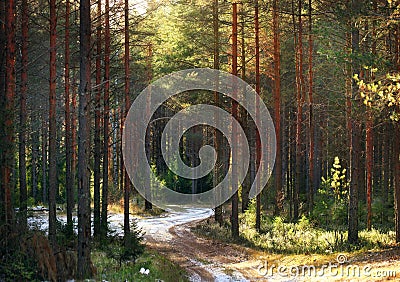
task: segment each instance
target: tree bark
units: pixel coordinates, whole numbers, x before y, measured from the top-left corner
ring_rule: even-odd
[[[394,163],[394,200],[395,222],[396,243],[400,243],[400,126],[398,123],[394,125],[395,135],[393,147]],[[398,111],[400,111],[400,107],[398,107]]]
[[[283,196],[282,173],[282,152],[281,123],[281,97],[280,62],[280,41],[279,18],[279,4],[278,0],[274,0],[272,8],[273,18],[273,41],[274,51],[273,55],[274,67],[274,86],[273,90],[274,108],[275,127],[276,141],[276,154],[274,176],[276,194],[275,205],[276,209],[274,214],[280,214],[283,209]]]
[[[49,99],[49,238],[54,247],[56,240],[56,197],[57,175],[57,159],[56,136],[56,86],[56,81],[57,77],[56,70],[56,27],[57,23],[56,8],[56,0],[50,0],[50,77],[49,79],[50,83],[49,90],[50,88]]]
[[[89,105],[91,93],[90,76],[90,58],[91,34],[90,0],[80,0],[80,74],[79,97],[79,105],[78,160],[78,193],[79,197],[78,204],[78,248],[77,275],[79,279],[84,279],[91,276],[90,260],[91,214],[90,210],[89,165],[90,150],[89,146],[90,134],[89,120],[90,122],[90,112]]]
[[[70,0],[66,0],[65,21],[65,61],[64,65],[65,71],[64,77],[65,83],[64,87],[65,97],[65,130],[66,158],[66,192],[67,214],[67,222],[68,234],[71,235],[73,234],[73,221],[72,214],[74,203],[74,197],[73,188],[74,180],[72,177],[72,173],[71,169],[72,163],[72,152],[71,127],[70,99],[70,66],[69,68],[70,60],[70,46],[69,48],[70,40]]]
[[[6,30],[6,0],[0,0],[0,68],[5,70],[6,66],[6,43],[7,39]],[[1,70],[0,75],[0,106],[2,109],[5,107],[6,99],[6,72]],[[3,184],[0,183],[0,224],[3,224],[5,221],[5,193]],[[5,159],[5,154],[0,154],[0,176],[2,180],[5,165],[4,163]],[[0,136],[2,142],[4,140],[5,130],[5,124],[1,122],[0,127]],[[3,143],[0,143],[0,147],[3,151],[4,146]],[[4,118],[3,113],[1,113],[1,118]]]
[[[95,116],[94,139],[94,191],[93,195],[94,199],[94,237],[98,237],[100,232],[100,184],[101,148],[101,141],[100,136],[101,132],[100,125],[101,83],[101,50],[102,46],[101,41],[101,23],[102,25],[101,16],[102,13],[101,8],[101,0],[97,0],[97,15],[96,48],[96,84],[95,107]]]
[[[237,238],[239,237],[238,209],[237,172],[237,153],[235,149],[231,149],[232,157],[232,188],[235,192],[232,197],[232,204],[231,225],[231,229],[232,237]],[[237,76],[237,34],[238,36],[237,27],[237,3],[233,3],[233,8],[232,31],[232,74]],[[231,148],[235,148],[237,145],[237,132],[236,123],[232,123],[232,143],[233,143]],[[232,98],[232,116],[238,121],[238,103]],[[234,98],[237,93],[235,93],[235,86],[232,87],[234,88],[233,92]]]
[[[356,244],[358,241],[358,202],[360,170],[361,138],[361,132],[362,128],[357,116],[357,108],[352,105],[351,116],[351,142],[350,151],[351,159],[350,163],[351,171],[351,180],[349,192],[349,203],[348,226],[348,240],[350,244]],[[359,31],[355,21],[360,12],[361,5],[360,0],[353,0],[351,4],[351,10],[354,14],[351,20],[351,48],[353,57],[352,66],[352,77],[359,74],[359,64],[356,58],[359,51]],[[358,94],[358,86],[355,80],[353,80],[352,87],[352,100],[354,101]]]
[[[101,229],[102,235],[107,235],[107,219],[108,197],[108,187],[109,181],[108,174],[109,158],[108,160],[109,142],[109,105],[110,75],[110,18],[110,13],[109,0],[105,0],[105,38],[104,76],[104,94],[103,101],[104,105],[103,128],[103,175],[102,198],[101,225]]]
[[[5,64],[6,68],[5,75],[5,94],[2,98],[3,117],[2,118],[1,131],[2,160],[0,169],[1,177],[1,190],[3,191],[4,203],[4,221],[10,228],[13,224],[13,211],[11,197],[12,182],[11,177],[13,164],[14,132],[13,120],[14,102],[16,82],[15,71],[15,0],[8,0],[6,3],[5,28],[6,40],[6,53]]]
[[[130,87],[129,82],[130,84],[129,73],[129,61],[130,57],[129,46],[129,0],[125,0],[125,11],[124,15],[125,25],[125,40],[124,44],[125,50],[124,67],[125,71],[125,92],[124,90],[125,96],[125,118],[128,113],[130,105]],[[130,232],[129,209],[130,187],[130,181],[124,164],[125,185],[124,188],[124,234],[125,242],[127,242],[126,238],[127,239]]]
[[[219,48],[219,0],[214,0],[213,5],[213,30],[214,34],[213,67],[214,69],[219,70],[220,67]],[[221,160],[222,156],[221,143],[222,135],[216,128],[214,131],[214,143],[215,149],[217,153],[217,162],[214,169],[213,182],[213,186],[216,187],[220,181],[222,165]],[[216,222],[222,225],[223,220],[222,211],[222,205],[215,207],[214,217]],[[214,93],[214,102],[216,107],[220,107],[219,94],[216,90]],[[217,125],[219,123],[219,118],[217,113],[215,117]]]
[[[258,0],[256,1],[255,8],[254,20],[255,24],[255,54],[256,62],[255,66],[256,78],[256,91],[257,95],[261,95],[260,74],[260,59],[259,36],[259,11]],[[256,196],[256,222],[255,224],[256,230],[260,231],[261,225],[261,193]],[[261,169],[261,142],[260,138],[259,133],[255,135],[256,141],[256,146],[255,155],[256,153],[255,161],[257,169]],[[256,122],[259,122],[260,116],[259,101],[260,100],[256,99]],[[260,182],[258,178],[257,188],[261,190]],[[252,137],[256,132],[252,130],[251,133]],[[251,177],[251,181],[254,181],[254,177]],[[251,162],[253,160],[250,158]]]
[[[309,166],[308,179],[309,183],[308,204],[308,211],[310,215],[313,209],[314,199],[314,194],[316,190],[315,183],[315,176],[314,174],[315,170],[314,147],[314,130],[313,103],[313,45],[312,22],[312,0],[309,0],[309,27],[308,42],[309,46],[308,75],[309,80],[308,99],[308,103],[309,107],[308,112],[308,123],[309,145],[309,152],[308,156]]]
[[[19,168],[20,190],[20,218],[19,218],[21,227],[25,230],[27,223],[27,190],[26,167],[26,151],[27,111],[26,104],[27,94],[28,72],[28,9],[27,0],[22,0],[21,4],[22,12],[21,26],[22,36],[21,52],[22,60],[21,81],[20,96],[20,121],[19,144]]]

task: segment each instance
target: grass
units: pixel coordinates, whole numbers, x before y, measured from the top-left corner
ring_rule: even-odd
[[[364,230],[359,231],[359,245],[350,245],[347,241],[347,232],[344,227],[333,230],[327,230],[317,226],[304,217],[296,223],[285,222],[283,218],[279,217],[269,217],[262,220],[261,232],[257,232],[252,215],[246,214],[240,216],[240,239],[233,240],[231,235],[229,222],[225,222],[222,226],[212,220],[203,221],[193,228],[194,232],[202,236],[226,242],[236,241],[236,243],[259,250],[266,251],[270,253],[281,254],[331,254],[339,252],[353,252],[359,250],[363,251],[389,248],[395,245],[395,235],[393,231],[386,232],[376,229],[370,231]]]
[[[181,268],[159,254],[152,251],[147,250],[134,262],[125,262],[120,265],[118,261],[107,256],[105,252],[98,250],[93,250],[92,255],[92,261],[97,269],[97,275],[95,278],[96,281],[162,281],[169,282],[188,281],[186,272]],[[149,269],[149,274],[147,275],[140,273],[140,268]]]

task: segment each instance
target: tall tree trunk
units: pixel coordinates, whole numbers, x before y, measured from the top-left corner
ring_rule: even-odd
[[[273,90],[274,108],[275,127],[276,141],[276,154],[274,176],[276,194],[275,205],[276,209],[274,214],[280,214],[283,209],[283,196],[282,173],[282,146],[281,129],[281,100],[280,65],[280,41],[279,18],[279,5],[278,0],[273,0],[272,12],[273,22],[273,42],[274,50],[273,54],[274,70],[274,86]]]
[[[147,75],[148,85],[152,84],[151,83],[152,77],[152,67],[151,63],[152,57],[152,45],[150,42],[148,45],[148,52],[146,61],[147,65]],[[151,196],[151,187],[147,187],[146,191],[145,192],[145,210],[148,211],[152,209]],[[155,142],[157,145],[157,149],[153,147],[153,152],[157,152],[156,161],[155,159],[156,164],[156,168],[159,161],[161,158],[162,160],[161,153],[161,149],[159,145],[161,145],[161,135],[159,139],[158,140],[158,136],[154,138]],[[146,98],[148,99],[146,105],[146,117],[149,117],[150,113],[151,96],[151,89],[150,91],[149,96]],[[146,155],[150,161],[151,158],[150,153],[150,142],[148,142],[147,141],[145,151],[146,149]],[[147,131],[148,136],[148,140],[151,140],[150,135],[150,131],[151,130]],[[149,177],[147,181],[151,184],[151,178]],[[160,135],[161,129],[159,132],[158,130],[158,135]]]
[[[90,112],[89,105],[91,93],[90,78],[91,80],[90,61],[91,35],[90,0],[80,0],[80,74],[79,97],[79,117],[78,168],[78,193],[79,197],[78,204],[78,236],[77,275],[80,280],[91,276],[90,261],[91,214],[90,209],[89,164],[90,150],[89,146],[90,134]]]
[[[21,49],[22,59],[21,82],[20,97],[20,121],[19,144],[19,168],[20,190],[20,224],[23,229],[25,229],[27,224],[27,190],[26,167],[26,144],[27,118],[26,99],[27,97],[28,69],[28,9],[27,0],[22,0],[21,6],[22,10],[21,28],[22,34],[22,45]]]
[[[232,237],[237,238],[239,237],[238,208],[238,197],[237,184],[238,186],[237,177],[237,165],[238,167],[237,158],[237,153],[235,149],[231,149],[232,155],[232,188],[235,192],[232,197],[232,204],[231,225],[231,229]],[[233,3],[233,8],[232,31],[232,74],[237,76],[237,34],[238,36],[237,27],[237,3]],[[236,123],[232,123],[232,143],[233,143],[231,148],[235,148],[237,145],[237,132]],[[236,100],[232,99],[232,116],[238,121],[238,104]],[[233,93],[234,99],[236,94],[237,96],[236,90],[234,85]]]
[[[213,5],[213,30],[214,34],[213,67],[214,69],[219,70],[220,66],[219,49],[219,0],[214,0]],[[216,187],[220,181],[221,177],[222,164],[221,162],[222,154],[221,145],[222,135],[216,128],[214,131],[214,143],[215,149],[217,153],[217,162],[214,169],[213,182],[213,186]],[[214,215],[215,221],[221,225],[223,221],[222,210],[222,205],[215,207],[215,211]],[[214,93],[214,102],[216,107],[220,107],[219,94],[216,90]],[[217,125],[219,123],[219,118],[217,113],[215,117]]]
[[[393,166],[394,170],[394,203],[395,223],[396,243],[400,243],[400,126],[398,123],[394,125],[395,135],[393,146],[394,164]],[[400,107],[398,107],[398,111],[400,111]]]
[[[249,116],[244,107],[239,107],[239,113],[241,120],[241,125],[248,139],[249,146],[250,152],[250,160],[249,169],[242,184],[241,195],[241,209],[243,213],[248,209],[249,203],[249,192],[251,187],[255,165],[255,148],[253,134],[253,129],[249,122]],[[245,43],[246,45],[245,30],[246,22],[245,15],[245,11],[244,7],[241,8],[244,9],[240,12],[241,24],[241,72],[241,76],[242,80],[246,81],[246,52]],[[245,164],[243,162],[242,166],[243,168]]]
[[[308,153],[309,167],[308,178],[309,182],[308,207],[308,211],[310,215],[313,209],[314,195],[316,190],[315,183],[315,170],[314,147],[314,130],[313,103],[313,46],[312,23],[312,0],[309,0],[309,30],[308,39],[309,49],[308,68],[309,66],[308,75],[309,80],[308,99],[309,108],[308,111],[308,123],[309,145],[309,155]]]
[[[6,43],[7,39],[6,32],[6,0],[0,0],[0,68],[5,70],[6,66]],[[1,70],[0,75],[0,106],[3,110],[6,102],[6,72]],[[0,224],[3,224],[5,220],[5,207],[4,203],[5,197],[5,192],[4,190],[5,186],[3,186],[1,179],[0,182]],[[0,178],[2,179],[5,166],[4,166],[5,154],[0,154]],[[0,136],[2,142],[4,140],[5,130],[5,125],[3,122],[0,126]],[[0,143],[1,150],[3,150],[3,143]],[[4,113],[1,113],[1,118],[3,118]]]
[[[257,0],[255,6],[254,22],[255,26],[255,53],[256,63],[255,67],[256,79],[256,91],[257,95],[261,95],[260,80],[260,59],[259,36],[259,11],[258,0]],[[255,228],[259,231],[261,227],[261,193],[256,196],[256,221]],[[255,152],[256,156],[255,164],[258,169],[261,169],[261,142],[260,138],[259,133],[255,135],[256,141],[256,148]],[[256,99],[256,122],[259,122],[260,118],[259,99]],[[258,178],[257,188],[261,190],[260,182]],[[256,133],[254,129],[251,132],[252,137]],[[251,181],[255,181],[253,177],[251,177]],[[265,134],[264,132],[260,134]],[[251,159],[252,163],[254,161]]]
[[[49,238],[54,247],[56,240],[56,203],[57,169],[57,159],[56,136],[56,86],[57,73],[56,72],[56,27],[57,23],[56,6],[56,0],[50,0],[50,65],[49,108]]]
[[[128,113],[130,105],[130,87],[129,82],[130,84],[129,73],[129,61],[130,57],[129,46],[129,0],[125,0],[125,11],[124,15],[125,25],[125,56],[124,60],[125,76],[125,118]],[[129,177],[126,171],[125,164],[124,166],[125,183],[124,196],[124,235],[125,241],[127,244],[127,239],[130,232],[129,209],[130,187],[130,182]]]
[[[77,173],[77,152],[78,148],[77,141],[77,134],[76,130],[72,130],[71,135],[71,151],[72,149],[71,158],[71,172],[72,186],[75,187],[77,182],[76,183]],[[77,101],[76,74],[74,70],[72,72],[72,89],[71,93],[72,97],[71,98],[71,128],[77,128],[78,115],[77,114]],[[72,199],[72,203],[71,208],[73,209],[75,205],[75,194],[76,192],[74,187],[71,195]]]
[[[296,122],[296,171],[294,195],[294,220],[297,220],[299,217],[299,205],[300,207],[299,198],[302,175],[302,165],[303,155],[302,148],[301,135],[303,116],[303,98],[304,100],[303,91],[304,83],[303,74],[302,33],[302,18],[301,11],[302,9],[301,0],[298,0],[298,32],[295,36],[297,42],[295,43],[296,49],[296,99],[297,103]],[[294,7],[293,9],[293,18],[294,16]],[[295,26],[295,19],[294,24]]]
[[[96,48],[96,87],[95,104],[95,108],[94,149],[94,212],[94,236],[98,238],[100,231],[100,179],[101,151],[101,142],[100,135],[101,133],[100,124],[101,82],[101,50],[102,46],[101,41],[101,27],[102,23],[101,18],[102,13],[101,8],[101,0],[97,0],[97,15]]]
[[[44,203],[48,204],[48,200],[47,181],[47,159],[48,151],[47,153],[48,145],[47,137],[48,135],[48,131],[47,122],[43,113],[42,118],[42,168],[42,199],[43,203]]]
[[[40,137],[39,132],[38,119],[38,115],[34,113],[33,117],[33,121],[31,126],[32,136],[31,141],[32,151],[31,172],[32,197],[33,197],[35,204],[39,200],[38,195],[38,167],[39,153]]]
[[[351,158],[350,162],[351,172],[351,180],[349,192],[348,236],[348,240],[350,244],[354,244],[358,242],[358,208],[360,168],[360,156],[361,150],[360,146],[361,138],[361,125],[357,116],[357,108],[352,106],[351,115],[351,141],[350,152]],[[356,24],[355,20],[360,11],[360,0],[353,0],[351,4],[351,9],[354,13],[351,22],[351,47],[353,59],[352,64],[352,77],[359,74],[359,64],[356,58],[359,52],[359,30]],[[358,86],[355,80],[353,80],[352,87],[352,99],[354,100],[358,94]]]
[[[73,234],[73,221],[72,214],[74,203],[74,195],[73,190],[74,180],[72,177],[71,164],[72,166],[72,152],[71,127],[70,99],[70,66],[69,68],[70,60],[70,30],[69,32],[70,24],[70,0],[66,0],[65,21],[65,61],[64,65],[65,71],[64,77],[65,83],[64,89],[65,93],[65,130],[66,158],[66,192],[67,214],[67,222],[68,234],[71,235]]]
[[[398,122],[393,125],[394,134],[395,138],[393,140],[393,164],[392,168],[393,172],[394,204],[395,228],[396,243],[400,243],[400,126]],[[395,43],[396,47],[395,66],[398,73],[400,70],[400,25],[397,23],[396,30],[396,41]],[[397,106],[397,112],[400,112],[400,106]]]
[[[102,235],[106,235],[107,229],[107,219],[108,197],[108,186],[109,182],[108,175],[109,157],[108,159],[109,143],[109,105],[110,75],[110,13],[109,0],[105,0],[105,39],[104,76],[104,94],[103,101],[104,105],[103,128],[103,175],[102,198],[101,225],[101,229]]]
[[[15,13],[15,0],[8,0],[6,3],[6,30],[6,59],[5,64],[6,68],[5,83],[5,95],[2,99],[2,104],[3,114],[1,128],[1,135],[2,157],[0,170],[1,176],[1,190],[3,191],[4,201],[4,221],[10,227],[12,226],[13,214],[11,195],[12,184],[11,177],[14,158],[13,160],[14,137],[13,139],[14,132],[13,121],[14,102],[16,82],[15,71]]]
[[[366,131],[366,165],[367,187],[367,228],[370,232],[372,225],[371,221],[372,219],[372,190],[373,156],[373,145],[372,118],[372,114],[370,110],[368,108],[367,112]]]

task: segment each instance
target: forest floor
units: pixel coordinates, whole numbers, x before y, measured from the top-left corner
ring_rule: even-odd
[[[383,250],[358,251],[349,253],[337,253],[296,255],[288,254],[273,254],[230,243],[221,242],[217,240],[200,236],[190,230],[202,221],[196,221],[186,224],[177,226],[170,229],[170,233],[174,235],[175,253],[192,257],[206,265],[213,266],[220,266],[224,272],[230,274],[234,273],[240,274],[249,281],[366,281],[400,281],[400,247],[395,247]],[[220,280],[224,281],[243,281],[241,280]]]
[[[268,253],[237,245],[199,236],[190,230],[205,219],[173,226],[168,229],[170,240],[148,240],[148,245],[153,249],[161,253],[177,264],[189,271],[191,281],[323,281],[398,281],[400,277],[400,248],[395,248],[362,252],[323,254],[292,255],[274,254]]]
[[[238,245],[230,242],[223,242],[210,238],[206,238],[193,232],[192,229],[197,225],[211,220],[212,211],[208,209],[188,209],[180,211],[172,211],[153,216],[138,217],[137,224],[145,233],[146,245],[153,251],[158,252],[165,256],[171,261],[184,269],[188,272],[190,281],[317,281],[323,280],[328,281],[398,281],[400,277],[400,247],[382,250],[360,251],[348,253],[338,253],[295,255],[273,254]],[[109,215],[110,227],[122,235],[123,214],[115,213]],[[47,228],[47,215],[35,216],[33,221],[43,229]],[[64,220],[63,215],[58,218]]]

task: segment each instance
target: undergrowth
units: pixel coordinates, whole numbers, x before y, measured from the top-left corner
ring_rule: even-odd
[[[374,228],[370,231],[364,230],[359,231],[359,242],[356,246],[348,244],[346,226],[337,226],[335,230],[319,227],[317,223],[305,217],[300,218],[296,223],[286,221],[283,217],[263,217],[261,221],[261,229],[259,233],[255,228],[255,209],[254,204],[251,204],[249,210],[240,215],[240,238],[235,240],[231,237],[230,224],[227,220],[221,226],[212,220],[203,221],[193,228],[193,231],[203,236],[214,239],[227,242],[235,241],[246,246],[255,248],[273,253],[290,254],[305,254],[314,253],[323,254],[336,252],[360,250],[366,250],[388,248],[394,245],[395,239],[395,233],[392,231],[382,231]]]
[[[163,281],[167,282],[184,281],[188,281],[185,270],[175,265],[164,257],[152,251],[146,251],[134,261],[128,261],[121,264],[117,259],[109,257],[106,252],[95,248],[92,253],[92,259],[97,269],[97,274],[96,281]],[[143,274],[139,271],[142,269],[148,270],[148,274]]]

